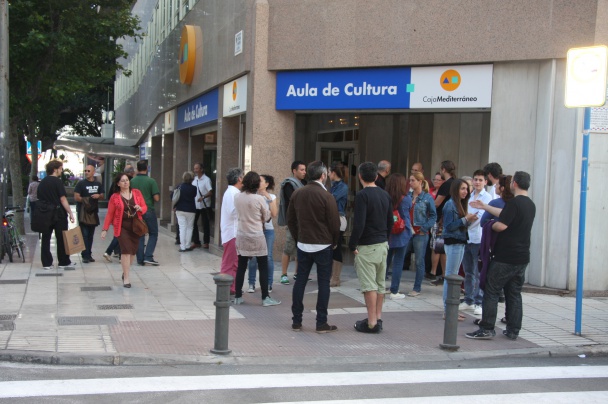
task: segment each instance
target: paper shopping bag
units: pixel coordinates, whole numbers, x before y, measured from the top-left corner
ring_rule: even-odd
[[[74,228],[63,231],[63,239],[66,253],[68,256],[74,254],[78,253],[85,250],[85,245],[80,226],[77,226]]]

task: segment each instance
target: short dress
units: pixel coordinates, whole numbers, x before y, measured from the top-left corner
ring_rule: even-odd
[[[139,236],[133,232],[133,218],[136,214],[135,205],[133,197],[128,200],[121,196],[121,199],[124,205],[124,210],[122,220],[121,232],[117,239],[121,250],[121,254],[134,255],[136,254],[139,246]]]

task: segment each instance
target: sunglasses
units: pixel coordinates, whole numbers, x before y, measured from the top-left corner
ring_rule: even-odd
[[[92,170],[85,170],[85,172],[92,172]]]

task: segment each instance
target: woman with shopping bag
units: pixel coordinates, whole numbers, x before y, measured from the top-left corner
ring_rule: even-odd
[[[114,236],[118,238],[119,245],[121,250],[121,263],[123,272],[122,279],[124,288],[131,288],[129,274],[130,266],[135,260],[135,255],[138,249],[140,236],[137,232],[138,223],[135,221],[141,221],[142,215],[146,213],[147,207],[143,196],[139,190],[135,189],[131,189],[129,177],[124,173],[119,173],[115,178],[113,182],[115,186],[115,193],[111,195],[108,205],[108,210],[101,235],[104,240],[111,223],[114,228]]]

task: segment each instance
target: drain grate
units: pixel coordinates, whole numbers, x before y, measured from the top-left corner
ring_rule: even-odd
[[[9,320],[11,321],[16,319],[17,317],[17,315],[7,314],[0,314],[0,321],[5,321]]]
[[[17,280],[0,280],[0,285],[3,284],[26,284],[28,280],[24,279],[19,279]]]
[[[58,317],[57,319],[58,325],[62,326],[77,325],[113,325],[118,324],[116,317],[109,317],[87,316],[72,316],[70,317]]]
[[[113,287],[109,286],[96,286],[94,287],[81,287],[81,291],[83,292],[92,291],[111,291]]]
[[[36,273],[35,277],[60,277],[64,275],[61,273]]]
[[[117,304],[115,305],[99,305],[97,306],[98,310],[114,310],[129,309],[133,309],[133,305],[131,304]]]
[[[15,329],[15,325],[13,321],[0,321],[0,331],[11,331]]]

